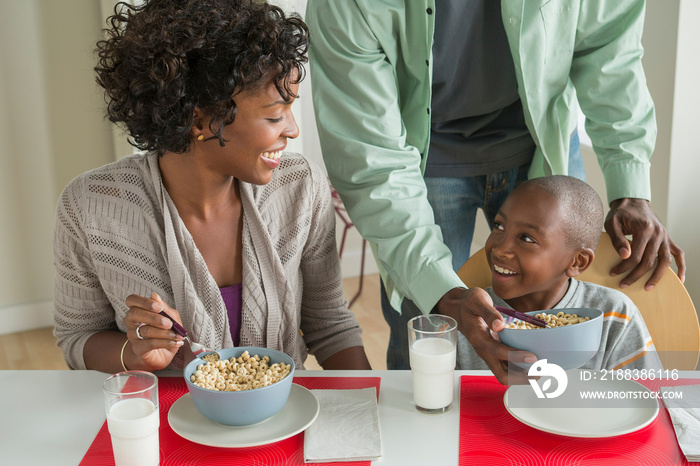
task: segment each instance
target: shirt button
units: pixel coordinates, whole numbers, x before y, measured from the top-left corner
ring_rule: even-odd
[[[426,60],[426,65],[429,66],[429,60]]]
[[[427,110],[427,114],[430,114],[430,108],[425,109]]]
[[[426,11],[428,15],[432,15],[433,11],[432,8],[427,8]]]

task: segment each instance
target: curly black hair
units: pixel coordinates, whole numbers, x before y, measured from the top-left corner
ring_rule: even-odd
[[[192,141],[190,133],[196,108],[212,120],[209,127],[222,146],[226,143],[222,136],[223,128],[234,121],[236,110],[234,96],[244,90],[257,90],[272,79],[280,94],[286,100],[295,97],[290,87],[304,79],[309,39],[307,27],[297,15],[286,16],[280,8],[257,0],[150,0],[139,6],[121,2],[115,6],[114,14],[107,19],[106,39],[97,43],[98,64],[95,68],[97,83],[104,88],[108,120],[125,126],[130,137],[129,142],[140,150],[156,151],[160,156],[166,152],[185,153]]]

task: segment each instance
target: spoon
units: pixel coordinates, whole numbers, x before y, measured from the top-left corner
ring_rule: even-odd
[[[219,354],[215,351],[191,340],[188,335],[186,330],[163,310],[159,313],[171,321],[173,325],[172,329],[179,335],[183,337],[189,344],[192,352],[195,356],[208,362],[217,362],[220,358]]]
[[[499,306],[494,306],[495,309],[500,312],[507,315],[543,328],[546,328],[547,324],[545,321],[540,319],[514,310]]]

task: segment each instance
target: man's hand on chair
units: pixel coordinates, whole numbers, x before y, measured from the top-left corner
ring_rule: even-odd
[[[605,222],[605,229],[609,234],[614,247],[623,260],[611,269],[610,276],[616,276],[630,271],[620,282],[620,287],[624,288],[635,282],[653,268],[652,274],[645,284],[645,289],[649,290],[656,285],[672,262],[674,257],[678,268],[678,276],[683,283],[685,279],[686,267],[684,253],[671,238],[664,226],[655,215],[648,201],[642,199],[624,198],[613,201]],[[632,240],[628,241],[625,235],[632,235]]]

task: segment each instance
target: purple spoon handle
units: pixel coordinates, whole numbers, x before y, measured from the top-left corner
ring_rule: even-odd
[[[171,321],[173,325],[172,329],[178,334],[187,340],[194,355],[198,357],[202,358],[201,354],[209,354],[214,352],[214,351],[200,344],[191,341],[187,335],[187,331],[183,327],[164,311],[160,311],[159,313]],[[218,360],[218,355],[216,359]]]
[[[163,310],[158,313],[171,321],[173,325],[172,328],[177,334],[183,337],[187,337],[187,331],[176,321]]]
[[[527,322],[540,327],[546,327],[546,322],[542,320],[520,312],[514,310],[499,306],[494,306],[496,310],[502,313],[523,321]]]

